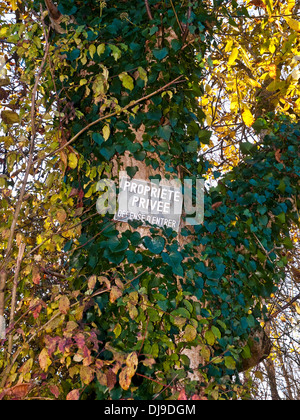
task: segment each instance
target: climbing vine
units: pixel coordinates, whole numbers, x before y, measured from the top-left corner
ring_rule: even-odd
[[[38,291],[32,302],[24,289],[20,294],[22,317],[30,312],[32,326],[38,323],[37,331],[29,328],[29,336],[12,356],[1,358],[3,398],[15,395],[17,385],[30,384],[34,374],[41,383],[42,395],[65,399],[165,399],[185,396],[192,399],[235,399],[245,394],[239,373],[253,362],[254,349],[253,342],[262,340],[263,324],[269,321],[266,302],[281,280],[287,260],[286,251],[293,248],[290,232],[291,227],[299,224],[299,125],[282,116],[270,114],[256,120],[257,144],[241,142],[241,162],[228,173],[218,172],[212,162],[197,153],[212,141],[212,132],[205,127],[206,116],[198,99],[205,94],[203,80],[206,74],[207,54],[229,6],[241,17],[247,10],[235,2],[214,1],[172,2],[137,1],[101,2],[60,0],[58,5],[36,0],[26,6],[33,14],[17,25],[8,25],[5,35],[11,40],[25,30],[27,41],[14,48],[26,63],[22,71],[22,79],[29,87],[34,86],[37,68],[33,58],[44,63],[43,74],[39,75],[41,99],[39,111],[30,119],[41,120],[39,134],[48,140],[32,158],[33,165],[48,164],[45,187],[38,196],[45,210],[38,225],[34,243],[27,243],[34,256],[26,254],[27,269],[21,274],[24,288],[29,274],[37,287],[50,276],[45,292]],[[206,189],[204,223],[191,227],[183,224],[179,235],[171,229],[143,228],[139,222],[117,223],[111,216],[97,214],[96,203],[101,193],[96,189],[99,179],[118,180],[120,170],[127,170],[129,177],[175,178],[196,180],[210,173],[214,186]],[[14,246],[14,253],[25,239],[23,232]],[[10,260],[2,267],[12,269],[14,263]],[[193,366],[192,354],[196,355],[197,365]],[[36,388],[27,387],[26,392],[35,392]],[[3,118],[9,128],[13,122]]]

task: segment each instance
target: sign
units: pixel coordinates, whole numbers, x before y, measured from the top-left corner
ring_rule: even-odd
[[[114,220],[122,222],[135,221],[133,220],[142,221],[146,226],[148,224],[162,228],[171,228],[178,233],[179,229],[182,211],[183,198],[181,188],[175,186],[163,185],[157,180],[151,182],[143,180],[121,178],[120,183],[120,192],[118,198],[118,209],[115,215]]]

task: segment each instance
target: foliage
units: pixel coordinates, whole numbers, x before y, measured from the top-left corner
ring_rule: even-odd
[[[12,279],[18,279],[18,302],[14,310],[8,333],[14,339],[11,356],[5,347],[0,356],[2,398],[31,397],[70,399],[165,399],[169,398],[234,399],[244,394],[238,372],[243,360],[251,355],[249,337],[268,316],[266,302],[282,279],[288,259],[285,252],[294,248],[289,229],[299,224],[299,125],[287,118],[273,114],[257,119],[254,127],[261,139],[256,146],[247,141],[240,144],[241,161],[226,174],[217,171],[211,159],[197,156],[212,140],[212,133],[206,126],[209,113],[199,98],[208,102],[212,91],[205,86],[207,58],[213,51],[213,41],[229,25],[234,26],[231,14],[244,18],[249,16],[247,9],[234,2],[150,2],[150,17],[144,1],[110,3],[60,0],[58,10],[61,16],[56,22],[45,11],[44,2],[37,1],[11,6],[22,14],[19,22],[1,27],[10,53],[14,55],[14,68],[8,68],[9,83],[19,83],[24,90],[24,99],[21,103],[11,88],[5,107],[13,107],[14,115],[2,114],[3,143],[6,155],[4,176],[0,178],[2,193],[2,247],[1,268]],[[125,153],[130,153],[136,163],[168,178],[192,176],[196,178],[212,173],[216,185],[206,191],[204,225],[183,228],[179,236],[171,230],[143,229],[133,223],[125,227],[96,212],[97,184],[100,178],[116,179]],[[238,76],[232,74],[243,41],[237,37],[235,46],[226,59],[226,84]],[[186,350],[196,347],[201,357],[197,381],[189,379],[193,373]],[[256,116],[247,105],[238,109],[245,125],[252,125]],[[15,263],[22,244],[27,245],[19,274]],[[26,195],[22,191],[27,159],[31,159]],[[219,66],[213,56],[209,62],[212,76]],[[23,206],[18,213],[15,197],[21,197]],[[22,122],[13,124],[17,112]],[[11,236],[14,242],[8,253]],[[133,177],[138,170],[131,167]]]

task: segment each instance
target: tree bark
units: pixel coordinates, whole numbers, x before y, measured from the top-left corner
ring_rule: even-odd
[[[278,391],[276,379],[276,373],[274,363],[272,359],[270,358],[268,359],[266,359],[264,363],[267,373],[270,387],[272,400],[281,400]]]

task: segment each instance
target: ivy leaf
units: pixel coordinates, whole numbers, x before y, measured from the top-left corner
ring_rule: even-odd
[[[167,141],[169,141],[172,133],[172,129],[171,126],[167,125],[163,126],[160,126],[158,130],[158,136],[163,139]]]
[[[164,49],[155,49],[153,50],[153,54],[156,59],[160,61],[164,59],[168,54],[169,52],[167,48],[162,48]]]
[[[157,236],[153,238],[147,237],[144,238],[144,243],[149,250],[151,252],[155,254],[159,254],[163,251],[165,246],[165,242],[164,238]]]

